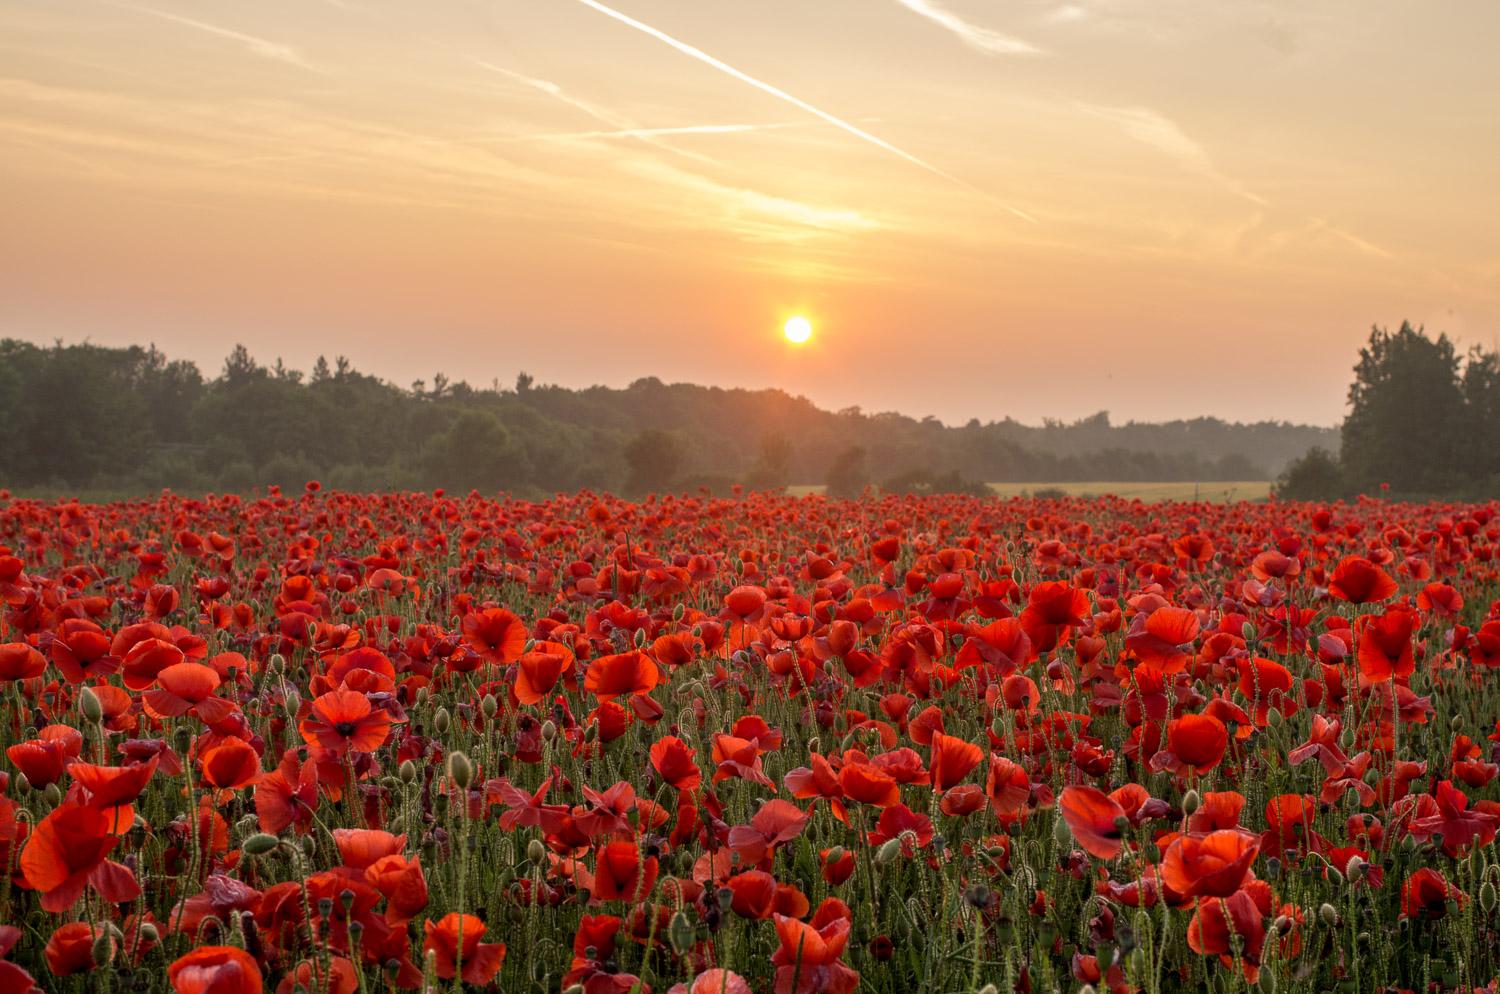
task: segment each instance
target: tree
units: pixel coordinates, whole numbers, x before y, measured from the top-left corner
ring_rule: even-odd
[[[1275,489],[1277,496],[1291,500],[1331,500],[1344,496],[1345,487],[1343,470],[1335,456],[1323,447],[1314,447],[1300,459],[1293,462],[1280,476]]]
[[[477,489],[483,491],[499,491],[523,482],[526,476],[520,455],[509,432],[494,413],[481,410],[465,410],[458,415],[446,431],[430,440],[423,450],[423,464],[434,480],[458,489]]]
[[[639,494],[670,489],[678,477],[685,459],[685,446],[680,436],[675,433],[654,428],[642,430],[625,446],[624,455],[629,471],[625,489],[630,493]]]
[[[1452,342],[1443,334],[1434,341],[1405,321],[1395,334],[1375,327],[1361,354],[1349,392],[1350,411],[1343,425],[1341,462],[1348,481],[1359,491],[1372,492],[1383,482],[1390,482],[1395,489],[1406,492],[1435,492],[1452,487],[1462,476],[1457,459],[1464,422],[1465,399],[1459,376],[1460,359]]]
[[[829,466],[826,481],[826,495],[837,497],[857,497],[871,482],[867,464],[867,452],[862,446],[851,446],[839,454]]]
[[[791,482],[791,472],[792,444],[785,434],[774,430],[762,436],[758,458],[747,479],[747,484],[752,489],[763,490],[783,488]]]
[[[1475,347],[1468,355],[1462,382],[1465,407],[1465,424],[1463,432],[1463,443],[1470,477],[1486,486],[1491,493],[1500,488],[1500,352],[1487,352]]]

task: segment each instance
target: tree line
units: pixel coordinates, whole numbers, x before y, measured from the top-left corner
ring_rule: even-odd
[[[1375,326],[1356,363],[1338,448],[1315,447],[1285,470],[1276,486],[1279,495],[1293,499],[1337,499],[1363,494],[1414,498],[1441,497],[1484,499],[1500,496],[1500,352],[1475,346],[1464,353],[1443,333],[1434,339],[1405,321],[1395,333]]]
[[[404,387],[357,371],[347,358],[319,359],[309,372],[257,361],[243,345],[234,348],[215,377],[152,346],[108,347],[87,343],[41,345],[0,339],[0,486],[24,490],[138,492],[157,489],[242,491],[269,484],[298,485],[312,478],[345,489],[444,488],[533,494],[589,488],[635,494],[656,490],[827,484],[834,493],[853,493],[870,484],[906,490],[975,488],[979,482],[1267,480],[1314,446],[1333,444],[1334,430],[1276,422],[1237,425],[1212,418],[1114,425],[1105,412],[1077,421],[1026,425],[1011,419],[948,426],[935,419],[849,409],[830,412],[780,390],[724,389],[641,378],[625,388],[544,386],[523,372],[511,384],[477,387],[439,375]]]

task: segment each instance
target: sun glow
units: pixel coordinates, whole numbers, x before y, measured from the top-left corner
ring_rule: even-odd
[[[785,338],[791,343],[800,345],[808,342],[811,338],[813,329],[810,321],[801,315],[792,317],[786,321],[783,330]]]

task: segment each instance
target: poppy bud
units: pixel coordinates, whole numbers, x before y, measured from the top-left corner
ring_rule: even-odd
[[[492,695],[486,695],[481,702],[481,713],[488,719],[493,719],[498,711],[498,700]]]
[[[1347,879],[1352,882],[1361,879],[1364,874],[1367,865],[1361,857],[1357,854],[1350,857],[1346,864],[1344,874]]]
[[[1339,917],[1337,909],[1331,904],[1324,903],[1319,906],[1318,913],[1320,918],[1324,924],[1330,927],[1336,927],[1339,921]]]
[[[100,932],[95,938],[91,947],[91,956],[94,963],[98,966],[103,966],[109,963],[113,957],[114,951],[114,939],[108,930]]]
[[[808,753],[815,753],[819,751],[821,743],[819,736],[812,736],[807,743],[807,749]]]
[[[241,848],[244,853],[251,856],[260,856],[270,853],[279,846],[280,840],[275,836],[268,833],[260,832],[249,836],[242,844]]]
[[[1274,708],[1268,710],[1267,716],[1268,724],[1274,728],[1279,727],[1283,722],[1283,717],[1280,711]]]
[[[680,622],[685,614],[685,604],[680,601],[675,606],[673,612],[673,618],[674,622]]]
[[[828,851],[824,861],[826,865],[830,865],[835,864],[842,860],[845,854],[844,847],[836,845]]]
[[[81,712],[87,721],[94,723],[101,722],[103,715],[102,706],[98,698],[90,688],[84,687],[80,694],[78,703]]]
[[[992,982],[977,990],[976,994],[999,994],[998,988]]]
[[[1487,915],[1494,911],[1497,900],[1497,894],[1495,886],[1492,881],[1486,880],[1481,886],[1479,893],[1479,900],[1481,907]]]
[[[1068,846],[1072,840],[1072,835],[1070,830],[1065,821],[1060,817],[1054,819],[1054,822],[1052,831],[1054,840],[1061,846]]]
[[[734,895],[733,889],[726,887],[721,887],[716,892],[716,900],[721,911],[727,913],[731,908]]]
[[[555,739],[557,734],[557,726],[550,718],[541,725],[541,735],[544,740],[549,742]]]
[[[1247,620],[1241,624],[1241,634],[1246,643],[1252,641],[1256,638],[1256,628],[1253,622]]]
[[[24,772],[17,771],[15,775],[15,779],[17,784],[18,790],[23,792],[33,787]]]
[[[547,850],[545,844],[539,839],[532,839],[529,843],[527,849],[527,856],[531,863],[539,867],[545,865]]]
[[[634,638],[634,644],[637,649],[641,649],[645,647],[646,643],[646,634],[644,629],[637,629]]]
[[[473,764],[467,755],[461,751],[452,751],[448,757],[447,768],[450,779],[462,790],[467,790],[473,780],[475,773]]]
[[[684,955],[692,948],[694,937],[693,929],[686,915],[680,909],[671,918],[668,929],[668,939],[674,951],[680,956]]]
[[[1182,809],[1186,815],[1193,815],[1201,806],[1202,801],[1201,796],[1196,789],[1191,789],[1183,796]]]
[[[61,803],[62,799],[62,794],[60,789],[56,783],[49,783],[43,791],[44,798],[48,805],[55,807]]]
[[[1464,724],[1462,715],[1454,714],[1450,720],[1450,730],[1457,732],[1463,728]]]
[[[409,785],[415,781],[417,777],[417,770],[412,760],[408,759],[403,761],[398,769],[398,773],[400,780],[404,783]]]
[[[285,666],[285,659],[283,655],[279,653],[274,653],[269,658],[267,662],[267,669],[270,674],[275,675],[279,675],[283,670]]]
[[[437,733],[442,734],[446,734],[451,726],[451,715],[446,707],[441,707],[437,711],[434,717],[434,728]]]
[[[296,718],[300,708],[301,700],[300,695],[294,690],[289,690],[286,694],[283,704],[283,708],[287,716],[291,718]]]
[[[155,925],[149,922],[145,922],[139,926],[139,943],[142,945],[148,945],[157,942],[160,937],[159,931]]]
[[[875,857],[877,865],[885,866],[894,860],[900,852],[901,844],[900,839],[891,839],[883,843],[877,851]]]

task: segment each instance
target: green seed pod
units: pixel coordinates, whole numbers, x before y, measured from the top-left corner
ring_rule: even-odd
[[[239,846],[247,856],[263,856],[281,846],[281,840],[268,832],[258,832]]]
[[[875,857],[875,862],[879,865],[884,866],[890,863],[900,854],[901,844],[899,839],[891,839],[883,843],[877,851]]]
[[[434,728],[438,734],[445,734],[449,731],[451,724],[451,715],[446,707],[441,707],[437,711],[434,717]]]
[[[643,649],[647,643],[647,637],[644,629],[637,629],[634,638],[634,644],[637,649]]]
[[[398,774],[401,782],[408,785],[414,782],[417,778],[417,769],[412,760],[408,759],[403,761],[398,769]]]
[[[279,653],[275,653],[270,656],[267,662],[267,668],[270,674],[274,675],[278,675],[284,670],[286,663],[285,657]]]
[[[475,774],[474,765],[464,752],[455,750],[448,755],[447,769],[450,779],[462,790],[467,790],[473,781]]]
[[[668,929],[668,938],[673,950],[677,955],[682,956],[691,951],[694,941],[694,930],[687,916],[680,909],[671,918]]]
[[[78,701],[81,712],[88,722],[97,724],[102,720],[103,714],[102,706],[98,698],[90,688],[84,687],[80,694]]]
[[[686,607],[684,603],[680,601],[674,606],[673,613],[673,620],[680,623],[685,614]]]
[[[481,701],[481,712],[486,719],[493,719],[498,711],[498,701],[494,695],[486,695]]]
[[[1494,912],[1497,901],[1497,894],[1495,884],[1487,879],[1481,886],[1479,892],[1479,899],[1481,907],[1487,915]]]
[[[1247,620],[1242,625],[1241,632],[1242,636],[1246,642],[1252,642],[1256,637],[1257,631],[1253,622]]]
[[[1053,837],[1059,846],[1068,847],[1072,842],[1072,835],[1071,831],[1066,823],[1060,816],[1054,819],[1052,831]]]
[[[1336,927],[1339,921],[1339,915],[1337,910],[1332,904],[1324,903],[1318,908],[1318,914],[1323,923],[1329,927]]]

